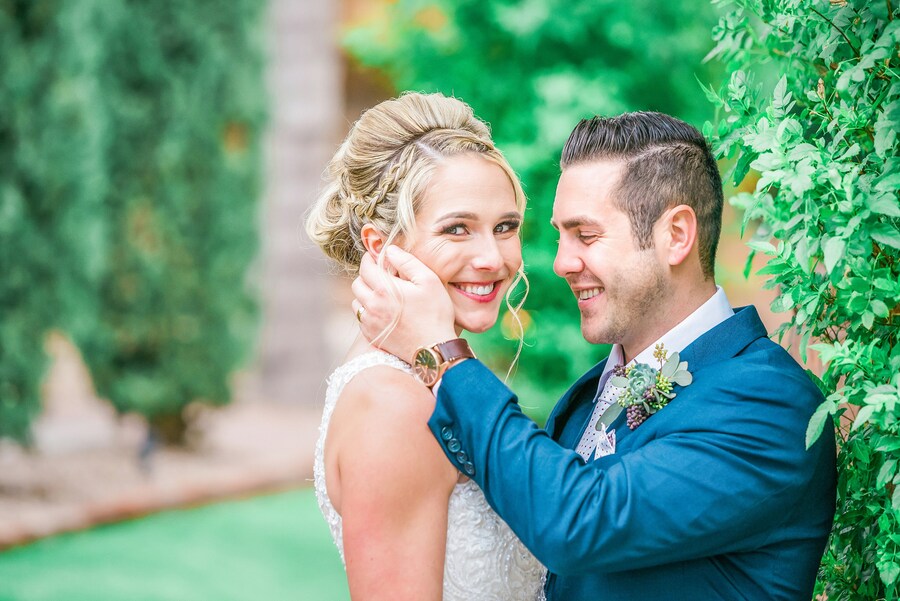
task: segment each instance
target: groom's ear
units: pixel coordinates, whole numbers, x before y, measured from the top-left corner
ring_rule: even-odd
[[[690,206],[682,204],[667,210],[660,220],[661,229],[658,234],[661,238],[662,249],[669,265],[674,267],[682,264],[696,247],[698,231],[697,217],[694,211]]]
[[[360,235],[362,243],[366,250],[376,260],[384,247],[384,243],[386,238],[373,224],[367,223],[361,228]]]

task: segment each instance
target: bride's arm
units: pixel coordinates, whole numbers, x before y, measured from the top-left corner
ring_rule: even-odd
[[[446,462],[441,449],[428,429],[426,423],[434,405],[434,399],[425,387],[406,374],[390,368],[374,368],[359,375],[345,388],[344,397],[353,402],[344,404],[339,429],[332,429],[328,441],[337,443],[344,553],[351,596],[354,601],[392,600],[441,600],[447,527],[448,500],[457,479],[457,471]]]

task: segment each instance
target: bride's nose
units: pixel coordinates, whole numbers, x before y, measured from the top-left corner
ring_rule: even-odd
[[[503,256],[497,240],[492,236],[481,238],[477,243],[477,247],[473,249],[471,263],[476,269],[486,271],[497,271],[503,266]]]

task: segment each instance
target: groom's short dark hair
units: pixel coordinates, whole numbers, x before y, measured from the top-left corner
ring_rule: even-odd
[[[561,169],[593,161],[621,161],[624,165],[620,181],[613,192],[613,201],[616,207],[628,215],[634,236],[641,249],[652,247],[652,228],[665,210],[680,204],[691,206],[698,217],[698,247],[701,266],[706,277],[713,278],[716,249],[720,235],[723,203],[722,183],[716,162],[704,137],[696,128],[671,116],[653,112],[632,112],[613,117],[596,117],[581,120],[571,133],[562,151]]]

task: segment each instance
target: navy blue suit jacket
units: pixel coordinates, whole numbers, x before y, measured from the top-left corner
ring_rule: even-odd
[[[466,361],[446,372],[429,425],[451,461],[480,485],[490,504],[550,572],[547,584],[548,600],[652,601],[771,600],[808,601],[833,519],[836,487],[834,438],[828,430],[808,452],[803,445],[807,421],[823,398],[804,371],[781,347],[769,340],[754,308],[748,306],[697,339],[681,354],[693,376],[692,385],[675,389],[677,397],[633,432],[624,425],[624,411],[612,425],[617,431],[616,453],[587,463],[573,450],[583,431],[604,363],[595,366],[563,396],[542,430],[520,411],[513,393],[477,360]]]

